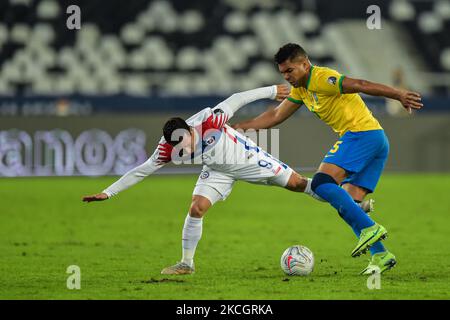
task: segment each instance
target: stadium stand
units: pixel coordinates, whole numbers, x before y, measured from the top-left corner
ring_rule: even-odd
[[[153,1],[135,0],[128,2],[109,0],[106,7],[103,1],[85,0],[76,2],[82,9],[82,26],[80,30],[68,30],[66,25],[68,1],[2,0],[0,4],[0,95],[52,95],[59,94],[108,95],[120,93],[135,96],[151,96],[218,95],[277,82],[280,77],[272,61],[272,56],[279,46],[287,42],[301,43],[308,51],[314,63],[329,65],[346,65],[343,57],[363,50],[351,50],[355,39],[346,34],[341,20],[353,20],[365,27],[366,8],[371,2],[364,0],[344,5],[336,1],[283,1],[282,7],[279,1],[238,1],[234,0],[212,1]],[[422,74],[444,74],[450,72],[450,0],[428,1],[392,0],[382,2],[380,6],[390,30],[403,30],[399,41],[385,41],[382,47],[376,46],[368,53],[385,52],[405,52],[405,75],[410,78],[420,78],[425,82],[414,89],[435,93],[449,92],[450,82],[437,81],[426,83]],[[373,69],[365,68],[367,59],[355,57],[354,61],[361,60],[360,67],[365,76],[390,82],[396,66],[392,65],[384,78],[379,79],[374,70],[380,70],[377,59],[372,61]],[[339,50],[331,39],[339,39],[339,35],[347,38],[349,45]]]

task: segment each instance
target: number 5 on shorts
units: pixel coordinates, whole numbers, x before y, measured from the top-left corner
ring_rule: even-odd
[[[333,154],[337,152],[339,148],[340,144],[344,141],[337,141],[334,145],[332,149],[328,152],[330,153],[334,153]]]

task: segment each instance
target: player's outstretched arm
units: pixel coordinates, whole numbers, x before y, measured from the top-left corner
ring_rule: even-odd
[[[151,157],[147,161],[124,174],[121,178],[100,193],[93,195],[83,197],[81,201],[87,202],[107,200],[137,183],[143,180],[143,179],[162,167],[167,163],[171,161],[171,154],[172,148],[162,137],[157,148]]]
[[[226,109],[230,119],[241,107],[254,101],[262,99],[270,99],[274,100],[281,101],[286,98],[289,94],[289,89],[287,85],[282,84],[276,85],[254,89],[236,93],[232,95],[215,107]]]
[[[366,80],[356,79],[345,77],[342,82],[342,87],[343,93],[363,93],[374,96],[382,96],[388,98],[394,99],[400,101],[404,108],[410,113],[412,112],[412,109],[419,109],[424,106],[421,102],[421,96],[419,93],[402,89],[400,89],[377,83],[371,82]]]
[[[278,107],[270,109],[257,117],[253,119],[235,124],[232,128],[246,130],[250,129],[254,129],[254,130],[271,128],[283,122],[293,114],[299,109],[301,105],[295,103],[285,98],[282,103]]]

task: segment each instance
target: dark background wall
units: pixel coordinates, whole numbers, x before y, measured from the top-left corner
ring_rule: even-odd
[[[389,160],[386,167],[387,171],[450,171],[450,117],[437,114],[415,115],[401,118],[383,117],[378,117],[390,140],[391,150]],[[95,128],[105,130],[113,139],[120,131],[131,128],[142,129],[146,135],[146,146],[147,156],[152,153],[161,135],[161,128],[169,114],[154,114],[152,115],[134,115],[108,116],[98,115],[90,117],[16,117],[0,118],[0,132],[10,131],[16,129],[26,131],[32,138],[36,131],[41,130],[63,129],[69,132],[74,140],[85,130]],[[293,167],[313,171],[320,162],[323,156],[339,137],[318,119],[312,117],[294,116],[279,127],[280,146],[279,153],[281,160]],[[244,118],[235,117],[230,123],[234,123]],[[191,114],[182,114],[186,118]],[[272,150],[269,143],[269,152]]]

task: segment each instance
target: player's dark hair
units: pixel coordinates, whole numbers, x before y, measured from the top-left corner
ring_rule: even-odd
[[[170,145],[174,146],[181,142],[183,138],[181,137],[177,140],[172,140],[172,136],[174,131],[178,129],[184,129],[188,131],[190,130],[190,128],[188,124],[183,119],[176,117],[169,119],[165,124],[163,128],[163,134],[165,139]]]
[[[288,60],[293,60],[299,57],[307,57],[307,53],[306,52],[300,45],[292,43],[288,43],[281,47],[276,54],[275,53],[274,59],[277,64],[280,64]]]

